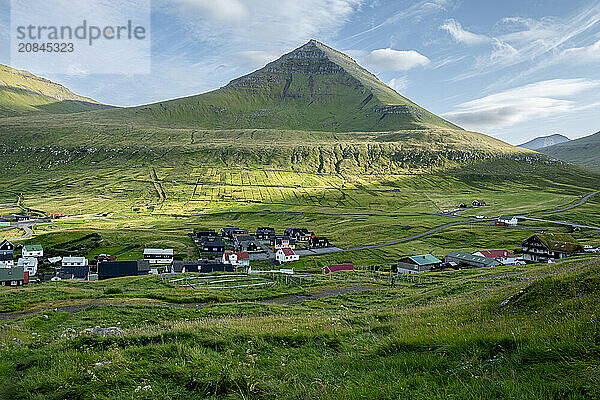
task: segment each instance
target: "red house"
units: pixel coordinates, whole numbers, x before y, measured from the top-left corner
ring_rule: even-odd
[[[323,275],[324,275],[340,271],[351,271],[355,270],[355,267],[351,264],[340,264],[338,265],[332,265],[324,266],[322,270]]]

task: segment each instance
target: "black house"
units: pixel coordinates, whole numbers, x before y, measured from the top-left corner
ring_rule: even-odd
[[[173,272],[178,273],[188,273],[192,272],[199,273],[227,272],[232,272],[235,270],[231,264],[224,264],[213,261],[202,260],[194,261],[185,261],[175,260],[173,266]]]
[[[214,231],[194,231],[194,232],[193,236],[200,239],[200,238],[205,237],[213,237],[220,236]]]
[[[305,242],[310,240],[310,238],[314,236],[314,233],[308,231],[307,229],[303,228],[287,228],[284,233],[284,235],[297,240],[298,241]]]
[[[248,235],[248,231],[246,229],[242,229],[229,227],[230,228],[222,228],[221,231],[221,236],[225,238],[233,239],[235,236],[242,235]]]
[[[262,240],[269,240],[276,235],[275,229],[274,228],[266,227],[262,227],[257,229],[256,235],[255,235],[257,239]]]
[[[14,253],[15,247],[11,242],[5,239],[0,243],[0,254],[5,255],[9,255],[14,258]]]
[[[223,253],[225,249],[225,243],[221,237],[215,236],[204,236],[200,238],[200,247],[202,252],[216,252]]]
[[[103,261],[98,263],[98,280],[118,277],[146,275],[150,273],[150,265],[148,261],[144,260],[140,260],[136,261]]]
[[[237,251],[250,251],[250,252],[258,250],[258,245],[254,236],[250,235],[240,235],[235,237],[234,241],[234,245]]]
[[[308,243],[308,247],[313,248],[323,248],[328,247],[331,245],[326,237],[318,237],[314,236],[310,238]]]

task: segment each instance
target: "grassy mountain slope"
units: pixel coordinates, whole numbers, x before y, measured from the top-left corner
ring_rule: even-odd
[[[600,132],[582,138],[540,149],[539,151],[550,156],[564,160],[579,166],[585,167],[597,172],[600,172]]]
[[[0,65],[0,117],[13,116],[38,112],[55,113],[68,113],[88,111],[106,107],[89,98],[77,95],[73,93],[63,86],[32,74],[28,72]]]
[[[234,80],[223,88],[204,94],[133,108],[104,112],[105,117],[179,126],[209,129],[239,129],[244,128],[267,129],[288,129],[326,131],[383,131],[420,128],[427,126],[461,129],[422,108],[395,92],[349,57],[316,41],[313,40],[252,73]]]

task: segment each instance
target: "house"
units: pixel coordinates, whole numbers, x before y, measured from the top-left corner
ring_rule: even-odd
[[[38,258],[34,257],[23,257],[18,259],[17,263],[17,267],[21,267],[28,273],[29,277],[35,276],[37,272],[38,268]]]
[[[256,235],[255,235],[257,239],[262,240],[269,240],[276,235],[275,229],[274,228],[266,227],[261,227],[257,229]]]
[[[288,263],[299,260],[299,255],[298,255],[290,248],[284,248],[277,250],[277,251],[275,255],[275,259],[279,264],[283,264]]]
[[[336,265],[330,265],[324,266],[322,270],[322,274],[324,275],[341,271],[354,271],[355,267],[351,264],[340,264]]]
[[[174,249],[159,249],[145,248],[143,254],[144,260],[148,261],[151,265],[163,266],[172,264],[174,257]]]
[[[218,236],[201,236],[200,239],[200,247],[202,252],[210,252],[223,253],[225,249],[225,243],[222,237]]]
[[[221,231],[221,236],[225,238],[234,239],[235,236],[242,235],[248,235],[248,231],[246,229],[242,229],[229,227],[230,228],[222,228]]]
[[[118,277],[148,275],[150,272],[150,263],[146,260],[139,260],[135,261],[102,261],[98,263],[98,279],[100,280]]]
[[[194,236],[199,239],[203,237],[213,237],[220,236],[214,231],[196,231],[195,229],[193,236]]]
[[[214,261],[202,260],[192,261],[185,261],[175,260],[173,264],[173,272],[178,273],[187,273],[191,272],[202,273],[225,272],[234,272],[234,267],[230,264],[224,264],[220,262]]]
[[[475,200],[472,202],[472,206],[475,207],[482,207],[486,206],[486,203],[485,202],[481,202],[477,200]]]
[[[101,263],[102,262],[115,262],[117,261],[117,257],[116,256],[103,253],[97,256],[96,257],[97,264]]]
[[[445,263],[453,267],[464,268],[470,268],[491,267],[500,265],[499,262],[492,258],[485,257],[461,252],[454,251],[445,257]]]
[[[88,260],[84,257],[63,257],[62,260],[61,265],[63,268],[66,267],[86,267],[89,265]]]
[[[401,259],[397,262],[397,272],[401,274],[408,274],[413,273],[426,272],[441,268],[442,261],[430,254],[424,254],[426,255],[411,256],[405,257]]]
[[[561,259],[584,251],[583,247],[579,244],[575,238],[569,234],[563,233],[542,233],[534,235],[522,242],[523,253],[523,257],[526,261],[541,262],[547,262],[554,259]]]
[[[10,268],[14,267],[14,258],[12,254],[4,254],[0,253],[0,268]]]
[[[222,262],[225,264],[230,264],[235,268],[242,267],[246,267],[250,265],[250,260],[248,252],[239,252],[225,251],[222,258]]]
[[[22,257],[26,258],[29,257],[37,257],[35,258],[43,257],[44,253],[43,251],[43,247],[40,245],[24,245],[22,251]]]
[[[5,239],[0,243],[0,255],[9,255],[14,258],[14,254],[15,246],[9,241]]]
[[[321,237],[313,236],[309,239],[308,243],[308,247],[311,248],[322,248],[329,247],[330,243],[326,237]]]
[[[22,267],[13,267],[9,268],[0,268],[0,286],[21,286],[26,283],[28,283],[28,275]]]
[[[249,251],[247,252],[257,251],[259,247],[254,236],[250,235],[239,235],[234,238],[234,245],[237,251],[243,251]]]
[[[514,216],[502,215],[497,219],[495,224],[501,226],[517,226],[518,222],[518,218]]]
[[[90,269],[86,262],[86,266],[65,266],[61,268],[58,272],[57,276],[62,280],[72,280],[87,281],[89,278]]]
[[[287,228],[284,233],[284,236],[287,236],[300,242],[307,242],[309,241],[311,237],[315,236],[313,232],[309,232],[307,229],[303,228]]]
[[[274,236],[273,238],[272,236],[270,243],[275,249],[276,250],[284,248],[288,248],[295,249],[296,247],[296,240],[287,236]]]
[[[519,263],[524,263],[519,257],[512,253],[506,250],[500,249],[495,250],[481,250],[472,254],[483,257],[490,258],[494,259],[503,265],[519,265]]]

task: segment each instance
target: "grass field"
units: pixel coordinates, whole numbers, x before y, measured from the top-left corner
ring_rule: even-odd
[[[286,305],[255,303],[249,293],[237,292],[237,303],[221,303],[199,308],[134,305],[111,306],[101,301],[115,300],[116,295],[106,295],[93,307],[76,312],[50,311],[5,321],[0,336],[0,397],[20,399],[101,398],[180,399],[193,397],[258,399],[359,398],[442,398],[593,399],[598,397],[598,311],[599,265],[597,259],[579,259],[556,264],[440,272],[397,281],[398,287]],[[103,293],[106,282],[93,283],[48,285],[29,289],[31,296],[49,299],[52,290],[68,293],[77,305],[77,291]],[[118,280],[116,286],[125,287],[121,300],[161,285],[157,277]],[[119,326],[125,334],[106,338],[77,333],[93,326]],[[373,272],[358,272],[335,279],[371,283]],[[521,291],[525,292],[502,307],[501,302]],[[2,304],[14,304],[10,298],[3,297]],[[280,295],[279,289],[273,289],[268,295]],[[23,344],[18,346],[12,338],[19,338]],[[188,289],[172,289],[174,294]],[[48,300],[52,308],[57,302]]]

